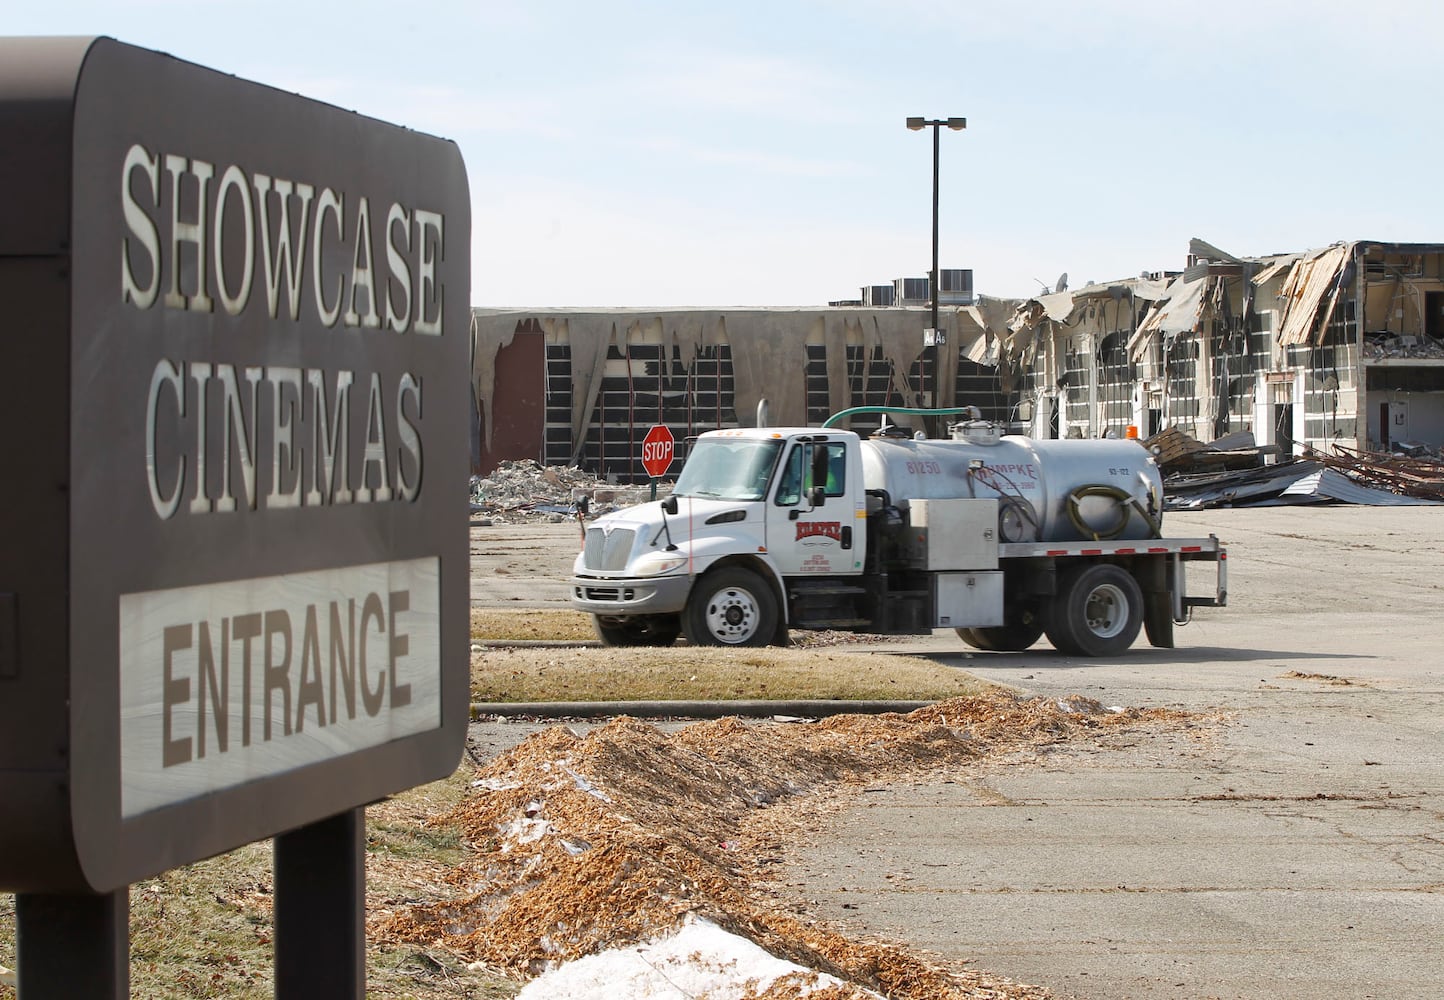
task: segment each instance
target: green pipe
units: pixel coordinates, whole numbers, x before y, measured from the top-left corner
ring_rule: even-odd
[[[968,406],[937,408],[914,408],[883,406],[860,406],[842,410],[827,418],[821,425],[824,428],[835,426],[838,422],[857,414],[878,413],[925,416],[940,416],[972,412],[976,407]]]

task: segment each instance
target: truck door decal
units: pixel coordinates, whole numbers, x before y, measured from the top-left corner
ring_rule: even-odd
[[[826,522],[804,521],[798,520],[796,524],[796,533],[795,540],[801,540],[809,538],[822,537],[836,541],[842,541],[842,526],[840,522],[832,521]]]

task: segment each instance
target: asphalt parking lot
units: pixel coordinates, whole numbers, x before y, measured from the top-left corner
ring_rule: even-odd
[[[1203,734],[1171,734],[1104,749],[1074,750],[989,767],[964,781],[879,788],[789,853],[785,878],[818,915],[1054,990],[1060,998],[1434,998],[1444,994],[1444,603],[1444,508],[1284,507],[1169,514],[1167,535],[1216,533],[1229,544],[1230,605],[1178,630],[1176,650],[1135,649],[1113,660],[1060,657],[1043,644],[1022,654],[972,653],[948,631],[894,646],[1040,695],[1083,693],[1111,705],[1170,706],[1222,714]],[[577,528],[574,524],[473,528],[473,602],[490,606],[561,607]]]

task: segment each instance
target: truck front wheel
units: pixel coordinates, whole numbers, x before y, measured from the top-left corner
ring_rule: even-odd
[[[673,645],[680,632],[680,623],[676,615],[626,616],[613,616],[593,615],[594,631],[603,645],[613,647],[663,647]]]
[[[1097,657],[1121,653],[1131,646],[1139,633],[1143,619],[1143,596],[1140,586],[1130,573],[1117,565],[1097,563],[1071,569],[1060,576],[1058,592],[1046,616],[1046,631],[1049,639],[1057,650],[1067,654]]]
[[[683,631],[692,644],[700,646],[766,646],[773,640],[778,624],[778,606],[770,586],[757,573],[738,567],[725,567],[706,574],[697,582],[683,616]]]

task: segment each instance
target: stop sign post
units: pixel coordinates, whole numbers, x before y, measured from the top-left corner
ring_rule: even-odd
[[[673,460],[675,452],[675,442],[671,431],[664,425],[658,424],[651,427],[643,439],[641,447],[641,458],[644,469],[652,481],[652,494],[655,499],[656,481],[666,473]]]

